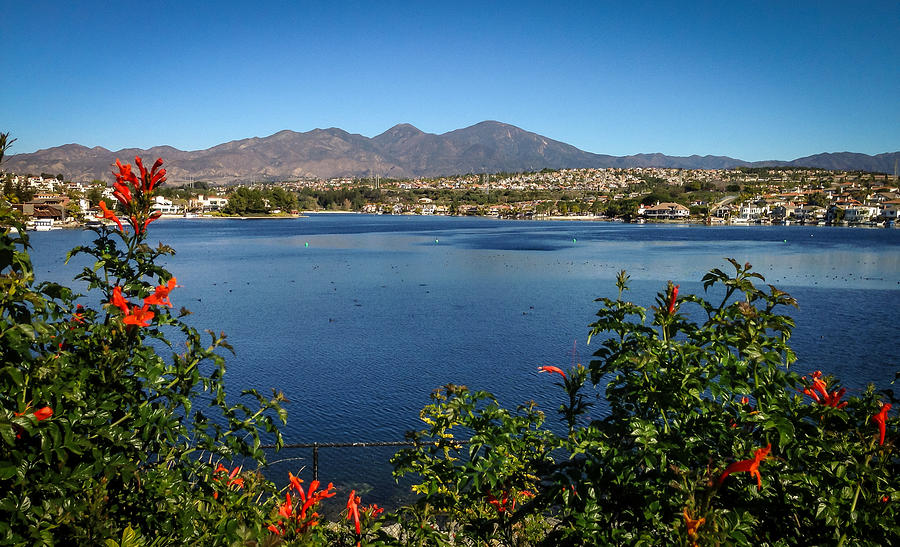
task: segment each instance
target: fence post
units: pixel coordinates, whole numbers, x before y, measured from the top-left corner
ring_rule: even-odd
[[[318,443],[313,443],[313,480],[318,480]]]

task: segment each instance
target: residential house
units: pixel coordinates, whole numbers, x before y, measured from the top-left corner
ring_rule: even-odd
[[[900,199],[896,199],[894,200],[886,201],[882,203],[881,212],[881,217],[887,220],[896,221],[900,220]]]
[[[681,204],[668,202],[658,203],[656,205],[649,207],[640,206],[637,213],[640,216],[650,219],[687,219],[690,213],[689,208]]]
[[[67,219],[70,200],[69,196],[43,193],[35,195],[34,199],[20,204],[13,204],[12,207],[20,211],[25,217],[32,217],[36,219],[53,219],[59,221],[64,221]]]
[[[178,214],[179,210],[179,207],[175,206],[172,201],[162,196],[155,196],[153,204],[151,206],[151,210],[163,214]]]
[[[202,195],[198,195],[196,199],[192,199],[189,203],[189,208],[194,209],[199,209],[204,212],[218,210],[226,206],[228,202],[228,197],[221,197],[213,195],[206,196]]]

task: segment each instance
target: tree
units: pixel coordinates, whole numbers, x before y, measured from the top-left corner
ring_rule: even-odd
[[[9,137],[9,132],[5,133],[0,133],[0,163],[2,163],[5,153],[17,139],[14,138],[10,140]]]
[[[826,207],[829,203],[827,196],[821,192],[815,192],[817,193],[808,194],[805,202],[809,205],[813,205],[822,207]]]
[[[247,214],[262,214],[268,212],[262,190],[240,187],[229,195],[229,202],[223,209],[223,213],[240,215]]]
[[[102,199],[102,193],[100,189],[95,186],[90,189],[86,194],[86,198],[92,206],[97,206]]]
[[[298,205],[297,195],[295,193],[286,191],[283,187],[275,186],[269,193],[267,197],[270,201],[273,208],[282,210],[283,211],[291,211],[297,209]]]

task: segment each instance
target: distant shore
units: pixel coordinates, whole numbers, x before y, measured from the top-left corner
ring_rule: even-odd
[[[323,210],[317,211],[307,210],[298,214],[284,215],[238,216],[212,215],[205,215],[186,217],[181,214],[164,214],[159,217],[160,220],[172,220],[176,219],[191,220],[222,220],[226,219],[249,220],[277,220],[307,218],[312,215],[353,215],[370,214],[357,211],[345,211]],[[700,225],[725,226],[753,226],[784,225],[780,223],[731,223],[717,218],[710,224],[699,218],[686,218],[684,219],[638,219],[630,223],[637,224]],[[551,216],[536,216],[529,219],[512,219],[487,216],[476,216],[472,218],[492,218],[498,220],[520,220],[586,222],[600,222],[629,223],[620,218],[601,217],[590,215],[578,215],[564,216],[555,215]],[[55,223],[52,229],[75,229],[84,228],[87,222],[70,220],[63,223],[59,222]],[[839,222],[828,226],[847,227],[880,228],[886,227],[882,224],[863,223],[851,224]],[[400,215],[382,215],[385,216],[459,216],[457,215],[419,215],[407,213]],[[803,224],[791,221],[789,225],[824,226],[824,224],[814,223]],[[109,226],[115,226],[110,222],[103,222]]]

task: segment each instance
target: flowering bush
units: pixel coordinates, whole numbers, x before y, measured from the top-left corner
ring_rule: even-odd
[[[754,285],[762,276],[732,260],[734,275],[715,269],[703,278],[704,288],[721,299],[716,305],[696,295],[678,296],[678,287],[670,283],[649,310],[623,299],[629,277],[622,271],[617,279],[618,299],[599,299],[602,305],[589,335],[603,339],[588,368],[577,364],[568,371],[549,365],[538,369],[562,380],[556,383],[567,393],[559,412],[568,427],[567,436],[552,435],[542,427],[543,416],[531,407],[514,414],[497,407],[490,395],[452,386],[440,392],[422,416],[428,428],[413,435],[419,446],[400,452],[394,460],[397,474],[417,473],[422,498],[408,528],[421,529],[424,522],[447,542],[456,530],[451,523],[465,523],[461,531],[481,541],[507,545],[534,544],[900,544],[900,457],[896,448],[896,419],[888,413],[895,402],[893,392],[868,389],[843,401],[846,391],[818,370],[803,378],[788,368],[796,360],[788,342],[794,322],[780,310],[796,304],[789,295],[771,286],[765,292]],[[588,383],[602,387],[610,413],[590,419],[584,393]],[[514,507],[506,500],[520,489],[536,495]],[[688,305],[696,306],[699,324],[681,312]],[[471,434],[472,444],[466,448],[452,441]]]
[[[253,391],[244,394],[255,400],[256,408],[227,402],[223,379],[225,364],[217,349],[228,348],[223,336],[211,335],[207,344],[202,343],[200,333],[180,320],[188,311],[174,312],[177,279],[155,262],[173,250],[163,245],[148,246],[147,226],[159,216],[149,213],[154,189],[166,179],[160,159],[148,171],[137,157],[138,174],[117,161],[115,193],[126,222],[102,203],[103,217],[112,221],[112,228],[100,227],[93,245],[76,248],[69,255],[89,255],[94,263],[78,275],[99,306],[75,303],[82,297],[53,282],[36,284],[27,251],[28,242],[23,225],[11,210],[0,210],[0,286],[0,349],[3,353],[0,381],[0,543],[33,544],[62,540],[76,544],[95,544],[133,527],[134,533],[202,543],[263,534],[268,508],[254,501],[258,494],[275,489],[255,473],[231,472],[224,481],[208,462],[242,460],[254,467],[266,461],[259,442],[265,432],[282,443],[275,420],[285,420],[280,393],[267,398]],[[153,347],[173,347],[173,354],[165,359]],[[252,498],[240,493],[245,481],[257,495]],[[181,349],[174,348],[172,337],[184,340]],[[208,408],[199,406],[201,400],[209,401]]]

